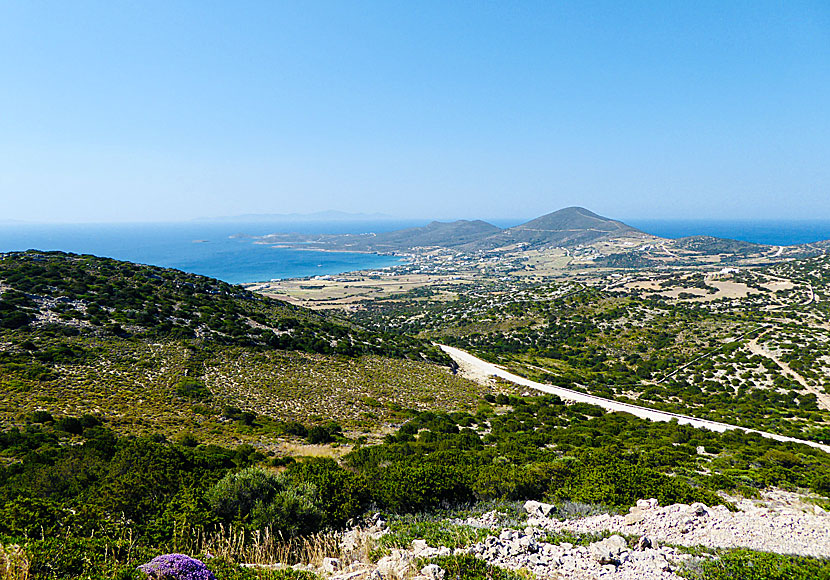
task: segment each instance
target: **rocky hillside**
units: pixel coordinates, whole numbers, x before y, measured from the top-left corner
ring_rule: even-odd
[[[31,251],[1,255],[0,264],[0,327],[8,332],[25,328],[67,335],[92,335],[139,339],[197,339],[203,342],[266,349],[296,350],[325,354],[359,355],[374,354],[451,364],[439,351],[426,342],[399,335],[385,335],[363,329],[351,323],[256,294],[218,280],[173,270],[84,255]]]
[[[173,270],[84,255],[31,251],[0,256],[0,421],[5,427],[29,425],[35,418],[95,415],[120,432],[139,433],[158,431],[172,435],[186,431],[212,441],[272,439],[280,434],[279,421],[297,421],[309,426],[336,420],[343,428],[370,433],[389,421],[399,420],[400,410],[432,406],[455,409],[472,406],[488,389],[453,375],[454,363],[428,341],[404,335],[369,330],[346,319],[317,313],[256,294],[217,280]]]
[[[373,564],[353,558],[348,550],[344,550],[345,560],[327,559],[319,570],[310,566],[296,567],[330,575],[332,580],[364,580],[374,577],[411,577],[424,580],[445,578],[459,567],[489,566],[491,570],[531,573],[536,577],[575,580],[606,578],[620,580],[743,578],[776,580],[780,578],[825,578],[830,571],[830,544],[826,540],[830,531],[830,516],[820,508],[804,512],[805,506],[782,506],[781,502],[769,499],[771,495],[798,496],[770,491],[759,501],[743,500],[735,513],[721,505],[711,507],[700,503],[660,506],[656,499],[639,500],[627,516],[604,514],[582,518],[561,517],[560,506],[528,500],[523,506],[529,518],[517,526],[517,518],[496,510],[462,520],[441,522],[459,537],[467,535],[479,541],[463,547],[442,545],[436,538],[416,539]],[[393,544],[399,523],[376,520],[371,527],[349,530],[343,537],[343,545],[347,548],[368,537],[376,542]]]

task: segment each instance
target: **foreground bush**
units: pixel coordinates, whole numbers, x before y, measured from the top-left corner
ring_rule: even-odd
[[[0,543],[0,580],[147,580],[150,573],[167,580],[318,580],[314,574],[288,569],[274,570],[247,568],[223,558],[205,558],[204,562],[182,554],[170,554],[154,557],[149,550],[135,547],[129,542],[117,542],[112,540],[65,537],[67,538],[31,541],[21,545]]]
[[[370,488],[365,477],[342,468],[333,459],[311,458],[305,461],[292,464],[287,473],[295,481],[308,483],[317,488],[318,503],[324,514],[322,525],[326,527],[343,527],[351,520],[360,516],[368,509],[371,499]]]
[[[129,539],[115,540],[99,538],[77,538],[65,535],[65,537],[34,540],[23,545],[24,554],[28,563],[29,580],[62,580],[83,579],[96,580],[113,579],[120,580],[145,578],[135,570],[137,565],[146,562],[155,555],[150,548],[136,546]]]
[[[319,527],[323,517],[323,512],[318,506],[317,491],[315,485],[308,483],[296,483],[288,479],[284,474],[271,472],[261,468],[248,468],[235,473],[229,473],[209,490],[206,497],[214,512],[227,523],[239,523],[251,530],[262,529],[269,527],[279,531],[287,538],[316,531]]]

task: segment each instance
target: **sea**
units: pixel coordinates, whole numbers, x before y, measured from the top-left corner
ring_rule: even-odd
[[[116,224],[46,224],[12,223],[0,224],[0,252],[19,251],[30,249],[53,250],[94,255],[171,268],[212,277],[234,284],[338,274],[351,271],[380,269],[402,263],[401,257],[366,253],[327,252],[281,248],[255,243],[251,237],[274,233],[352,233],[381,232],[425,225],[429,220],[378,220],[374,221],[252,222],[122,223]],[[775,221],[695,220],[644,220],[630,219],[625,222],[653,235],[670,238],[698,235],[707,235],[773,245],[792,245],[830,239],[830,220]],[[516,225],[524,220],[488,220],[501,227]]]
[[[666,238],[676,238],[699,235],[703,235],[776,246],[806,244],[830,239],[830,220],[675,220],[629,219],[624,222],[650,234]]]
[[[368,253],[330,252],[281,248],[256,243],[252,237],[275,233],[356,233],[389,231],[423,224],[427,221],[403,221],[383,220],[370,222],[351,221],[279,223],[251,222],[122,223],[116,224],[0,224],[0,252],[21,251],[29,249],[52,250],[114,258],[139,263],[178,269],[186,272],[204,275],[235,284],[336,274],[352,271],[381,268],[401,264],[401,257]]]

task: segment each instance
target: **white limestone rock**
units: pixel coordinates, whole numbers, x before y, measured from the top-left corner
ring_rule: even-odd
[[[618,565],[622,563],[622,554],[628,551],[627,541],[621,536],[616,534],[603,540],[590,544],[589,549],[591,556],[601,564],[609,564]]]

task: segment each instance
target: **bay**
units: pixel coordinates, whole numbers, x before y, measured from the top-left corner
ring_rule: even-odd
[[[170,268],[213,277],[231,283],[244,283],[342,273],[351,271],[381,268],[401,263],[401,258],[387,255],[313,251],[279,248],[255,243],[250,237],[279,232],[318,233],[355,233],[388,231],[427,223],[385,220],[373,222],[322,222],[270,223],[220,222],[84,224],[0,224],[0,252],[21,251],[29,249],[52,250],[93,255]]]

